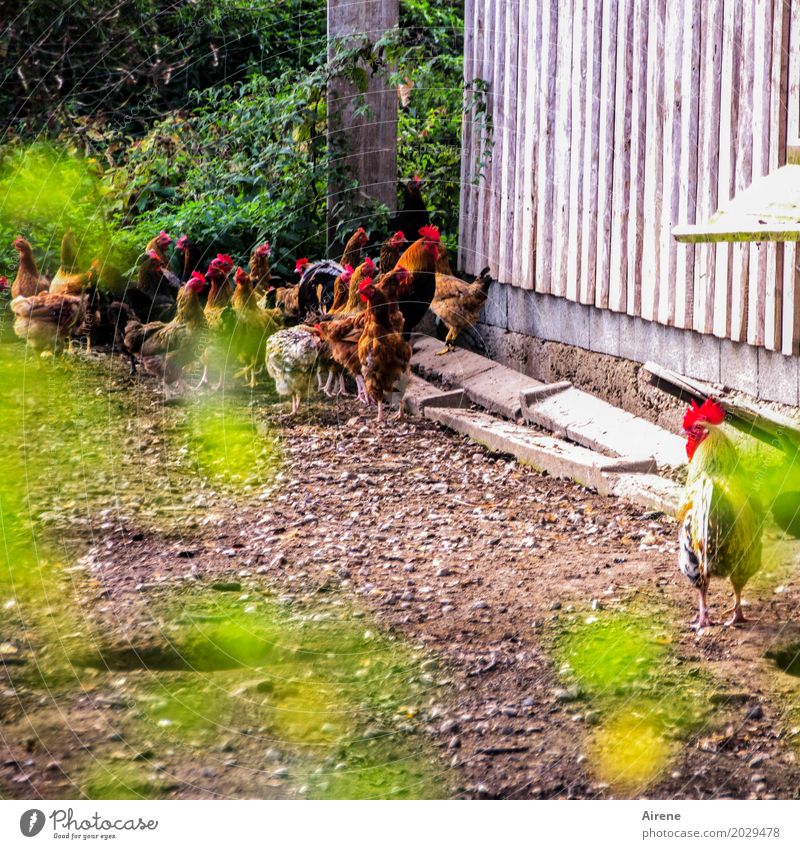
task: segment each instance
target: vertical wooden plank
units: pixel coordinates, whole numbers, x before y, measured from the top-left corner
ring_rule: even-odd
[[[602,76],[603,58],[608,52],[608,45],[604,39],[603,24],[608,24],[608,15],[613,3],[600,0],[586,0],[585,6],[586,36],[586,61],[584,107],[583,111],[585,123],[582,158],[583,178],[581,208],[581,218],[578,224],[581,235],[581,247],[578,300],[585,304],[593,304],[595,299],[595,279],[598,245],[598,230],[602,223],[598,216],[600,157],[606,154],[605,133],[601,133],[600,124],[603,101],[606,100],[604,117],[607,123],[608,106],[607,93],[602,90]]]
[[[616,165],[615,126],[619,117],[617,113],[617,96],[619,87],[627,90],[628,83],[618,77],[617,63],[621,53],[624,61],[626,39],[622,37],[618,50],[618,23],[625,34],[625,8],[618,16],[618,11],[624,4],[603,0],[601,27],[602,33],[600,64],[600,140],[597,153],[598,163],[597,186],[597,262],[595,272],[594,297],[595,305],[604,309],[619,309],[618,296],[616,301],[611,301],[611,238],[615,189],[621,191],[613,180]],[[615,269],[614,281],[620,280]]]
[[[664,206],[662,239],[665,279],[662,274],[662,296],[659,301],[659,321],[671,325],[676,324],[676,303],[677,289],[681,285],[678,275],[679,269],[686,273],[685,248],[672,238],[672,229],[681,219],[681,162],[687,155],[687,151],[681,147],[681,135],[683,113],[689,106],[682,101],[684,82],[681,71],[683,60],[684,38],[684,9],[681,5],[668,3],[664,25],[664,124],[665,128],[663,177],[664,191]]]
[[[501,196],[504,159],[508,143],[506,130],[507,114],[507,104],[505,98],[505,82],[507,71],[504,58],[505,52],[506,19],[508,0],[494,3],[493,41],[491,61],[494,65],[493,78],[493,116],[495,132],[495,142],[491,163],[491,191],[488,199],[487,222],[486,259],[484,264],[489,266],[494,277],[499,277],[499,263],[501,223]]]
[[[679,220],[679,165],[681,154],[686,152],[680,149],[681,112],[680,85],[681,52],[683,33],[683,20],[681,7],[669,3],[665,9],[664,32],[664,128],[662,170],[663,206],[660,224],[661,266],[657,318],[660,323],[674,324],[675,288],[677,284],[676,274],[678,257],[677,242],[671,237],[671,229]]]
[[[681,6],[682,24],[680,67],[680,89],[677,95],[680,101],[680,156],[678,167],[679,221],[697,221],[696,198],[699,111],[698,106],[700,51],[700,5],[688,3]],[[691,328],[693,321],[694,293],[694,271],[696,259],[695,245],[678,246],[675,281],[672,291],[675,299],[674,304],[670,304],[670,312],[674,317],[675,326],[682,328]]]
[[[628,261],[628,228],[629,222],[631,158],[630,143],[632,132],[633,83],[633,0],[620,0],[616,31],[617,47],[615,66],[615,91],[613,151],[612,220],[610,239],[610,259],[608,279],[599,278],[600,291],[597,305],[624,312],[627,308],[627,292],[629,272]]]
[[[630,144],[631,158],[628,231],[628,254],[627,313],[633,316],[641,316],[642,258],[644,214],[644,195],[645,129],[646,123],[648,42],[646,37],[649,11],[649,0],[634,0],[633,41],[633,77]]]
[[[733,171],[731,141],[734,135],[732,117],[734,107],[733,92],[734,61],[740,59],[736,53],[735,34],[735,0],[724,0],[722,14],[722,34],[720,42],[720,88],[719,113],[717,202],[719,206],[731,198],[731,179]],[[729,273],[730,245],[722,243],[717,246],[715,261],[715,281],[712,320],[712,331],[716,336],[727,338],[730,332]]]
[[[524,233],[524,226],[526,211],[525,196],[524,192],[526,163],[527,138],[530,131],[531,120],[526,112],[528,49],[530,18],[532,14],[531,4],[522,0],[517,0],[518,8],[517,56],[516,75],[517,99],[516,111],[516,153],[513,178],[513,190],[515,211],[511,263],[515,285],[526,288],[526,267],[530,262],[524,257],[530,250],[529,242]]]
[[[527,289],[533,289],[535,284],[536,250],[538,225],[536,214],[538,199],[537,173],[540,129],[539,122],[539,101],[545,94],[540,88],[539,73],[542,61],[541,25],[542,0],[534,0],[534,2],[523,2],[521,8],[527,8],[527,59],[523,69],[525,80],[525,96],[524,111],[525,131],[523,167],[523,210],[521,247],[522,255],[522,286]]]
[[[464,54],[463,77],[464,93],[462,122],[459,221],[457,267],[463,269],[467,266],[466,255],[471,247],[468,243],[473,201],[473,178],[474,144],[473,127],[474,117],[468,103],[471,83],[475,76],[475,36],[474,17],[477,0],[465,0],[464,11]]]
[[[479,17],[478,39],[482,49],[481,66],[481,77],[487,84],[487,114],[494,121],[496,94],[494,88],[494,63],[493,58],[495,25],[494,20],[495,3],[491,0],[481,0],[482,7]],[[483,168],[483,175],[479,183],[478,200],[475,217],[475,253],[471,270],[475,273],[488,264],[489,240],[488,224],[492,189],[492,175],[491,162],[486,162]],[[491,159],[495,159],[496,134],[492,128],[491,137],[485,128],[480,135],[480,154],[482,158],[488,141],[492,146]]]
[[[768,170],[773,171],[786,162],[786,103],[784,94],[782,103],[788,58],[786,51],[789,43],[783,38],[786,31],[784,5],[789,0],[772,0],[772,41],[770,79],[769,160]],[[770,350],[780,350],[782,339],[783,281],[784,244],[768,244],[767,254],[765,288],[765,315],[764,344]]]
[[[537,166],[537,210],[535,288],[537,292],[551,292],[553,286],[554,222],[555,182],[553,178],[555,154],[555,130],[553,118],[556,96],[556,80],[558,69],[558,52],[557,47],[559,24],[558,0],[542,0],[542,20],[541,31],[542,57],[539,90],[540,94],[539,109],[539,121],[540,135]]]
[[[740,64],[739,84],[736,101],[738,109],[735,157],[735,192],[742,190],[752,183],[753,169],[753,108],[755,60],[755,50],[754,9],[745,3],[737,8],[737,16],[741,15],[741,34],[742,56]],[[733,270],[730,305],[731,324],[730,335],[733,341],[746,341],[750,295],[750,254],[757,248],[748,244],[732,245],[730,257]]]
[[[595,47],[593,38],[586,35],[586,0],[572,0],[572,45],[570,110],[571,120],[569,147],[569,181],[567,227],[567,250],[565,295],[569,300],[577,301],[579,297],[580,264],[583,238],[581,224],[583,217],[583,185],[587,164],[584,158],[584,135],[587,130],[586,95],[587,78],[592,72],[592,62],[589,57],[593,55]]]
[[[706,221],[717,209],[719,138],[719,84],[720,28],[722,16],[721,0],[709,0],[701,5],[700,97],[699,101],[697,187],[697,219]],[[695,265],[693,326],[696,331],[710,333],[713,329],[713,311],[716,246],[712,244],[702,244],[697,247]]]
[[[502,37],[503,41],[504,87],[503,92],[504,111],[503,130],[503,151],[501,163],[498,234],[498,276],[501,281],[519,285],[519,280],[511,268],[517,252],[514,238],[517,207],[515,186],[517,161],[517,122],[518,100],[517,82],[519,55],[519,0],[504,0],[505,13]]]
[[[785,246],[784,261],[782,350],[785,355],[795,355],[800,353],[800,295],[800,269],[796,266],[800,255],[796,243],[789,243]],[[800,0],[790,0],[789,9],[787,54],[788,60],[786,89],[787,93],[787,138],[792,139],[800,138]]]
[[[772,30],[772,0],[753,0],[754,32],[753,137],[753,179],[765,175],[769,167],[769,132]],[[766,244],[762,243],[750,251],[750,278],[747,335],[747,341],[753,345],[763,346],[765,338],[767,254]]]
[[[567,262],[569,246],[568,234],[570,158],[571,152],[571,127],[572,51],[574,21],[571,3],[561,3],[558,7],[557,62],[556,97],[554,117],[555,133],[554,167],[553,177],[555,185],[554,208],[554,250],[551,292],[562,296],[566,295]]]
[[[664,18],[666,7],[665,0],[650,0],[647,27],[648,54],[646,68],[646,98],[644,152],[642,260],[641,268],[642,284],[641,316],[652,321],[657,317],[661,276],[661,257],[660,224],[662,217],[663,144],[664,126]]]

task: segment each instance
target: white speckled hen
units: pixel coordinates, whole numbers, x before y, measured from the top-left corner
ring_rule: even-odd
[[[268,339],[265,352],[265,362],[268,373],[274,380],[277,392],[283,396],[291,396],[292,402],[291,415],[296,413],[304,396],[308,395],[317,386],[317,377],[319,369],[328,365],[327,349],[317,329],[302,325],[278,331]]]

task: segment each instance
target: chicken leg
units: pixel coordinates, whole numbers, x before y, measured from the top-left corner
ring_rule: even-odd
[[[698,630],[711,626],[714,624],[710,616],[707,600],[707,587],[698,587],[699,603],[699,614],[697,620],[691,624]]]
[[[455,350],[455,339],[459,333],[455,329],[451,328],[448,331],[445,341],[445,347],[436,353],[437,356],[441,356]]]
[[[723,615],[732,614],[731,618],[723,623],[727,626],[732,626],[736,624],[745,623],[748,621],[743,613],[741,599],[742,588],[735,586],[733,587],[735,599],[733,607],[724,611]]]

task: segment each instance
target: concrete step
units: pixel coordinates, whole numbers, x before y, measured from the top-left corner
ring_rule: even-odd
[[[420,415],[428,406],[447,407],[466,407],[470,403],[462,389],[458,389],[447,391],[442,390],[416,375],[411,375],[404,397],[404,404],[407,411],[413,415]]]
[[[495,413],[513,421],[523,417],[529,422],[564,437],[584,447],[638,464],[651,457],[657,469],[670,469],[682,466],[686,461],[683,439],[644,419],[635,416],[565,382],[545,384],[470,351],[459,349],[442,356],[436,356],[443,343],[429,336],[413,336],[412,366],[420,376],[462,389],[467,399],[491,413]]]
[[[555,477],[571,479],[595,490],[602,495],[615,495],[666,513],[674,514],[679,506],[681,494],[680,485],[651,473],[653,467],[651,458],[636,462],[624,458],[614,459],[595,451],[552,436],[538,434],[527,427],[499,419],[481,411],[426,406],[424,416],[450,429],[463,434],[492,451],[512,455],[520,461]]]
[[[684,439],[648,421],[618,408],[586,392],[575,388],[568,382],[533,388],[522,395],[522,412],[525,420],[556,433],[562,433],[577,444],[616,456],[652,457],[659,469],[676,468],[686,463]]]
[[[444,344],[434,338],[416,335],[412,340],[413,348],[412,367],[423,377],[446,383],[451,386],[462,388],[470,402],[514,421],[522,415],[520,393],[535,386],[545,385],[514,370],[498,364],[478,354],[459,348],[443,356],[436,356]]]

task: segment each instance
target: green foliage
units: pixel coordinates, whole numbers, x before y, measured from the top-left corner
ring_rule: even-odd
[[[0,268],[13,279],[18,257],[10,245],[14,237],[20,233],[32,242],[41,270],[48,269],[52,271],[58,266],[61,238],[66,228],[72,228],[77,236],[79,252],[79,267],[87,268],[93,258],[98,257],[105,263],[122,267],[130,266],[136,251],[125,232],[109,227],[110,203],[101,168],[96,160],[89,159],[43,141],[26,147],[18,142],[0,148]]]
[[[407,101],[401,101],[398,125],[398,165],[401,178],[406,179],[417,174],[424,177],[426,202],[449,242],[457,235],[461,168],[461,142],[463,87],[463,2],[448,2],[444,0],[402,0],[400,25],[402,50],[398,52],[396,82],[407,87]]]
[[[33,37],[32,52],[65,50],[70,72],[61,69],[62,87],[55,92],[51,66],[24,57],[20,33],[13,29],[3,36],[11,64],[6,64],[5,78],[18,59],[22,77],[39,72],[35,97],[16,90],[17,132],[57,131],[61,147],[52,156],[92,175],[85,188],[50,190],[34,180],[35,197],[50,196],[35,209],[25,202],[8,214],[9,203],[0,207],[0,250],[14,263],[7,246],[18,230],[31,240],[45,271],[54,271],[60,237],[67,225],[78,231],[82,262],[99,255],[125,271],[143,246],[162,228],[176,235],[185,232],[208,253],[223,249],[243,262],[254,245],[268,238],[273,246],[273,268],[290,276],[295,255],[323,256],[327,247],[328,185],[343,187],[334,213],[340,241],[357,223],[380,232],[386,223],[386,210],[359,197],[358,187],[340,165],[340,152],[329,148],[326,104],[331,80],[342,77],[363,92],[372,73],[392,67],[391,82],[404,86],[405,98],[399,114],[399,177],[424,176],[427,205],[451,242],[457,230],[462,110],[462,4],[431,0],[403,0],[399,30],[388,33],[373,49],[356,36],[333,46],[331,61],[325,37],[325,3],[320,0],[277,0],[269,5],[219,0],[172,3],[165,9],[146,0],[126,5],[118,15],[105,0],[98,7],[79,4],[59,13],[43,0],[31,4],[14,26],[26,26]],[[93,69],[103,69],[104,83],[95,80]],[[47,92],[55,100],[46,107],[40,96]],[[40,122],[49,109],[55,116],[44,125]],[[98,37],[86,44],[86,31]],[[356,115],[369,111],[356,103]]]
[[[188,104],[189,92],[235,81],[255,71],[278,74],[290,69],[309,69],[325,39],[325,4],[312,0],[270,0],[269,4],[239,0],[173,0],[165,4],[153,0],[77,2],[69,4],[47,0],[31,0],[21,6],[10,25],[0,30],[0,114],[4,124],[19,133],[38,134],[45,116],[47,131],[77,130],[88,143],[106,121],[126,131],[141,132],[156,118]]]

